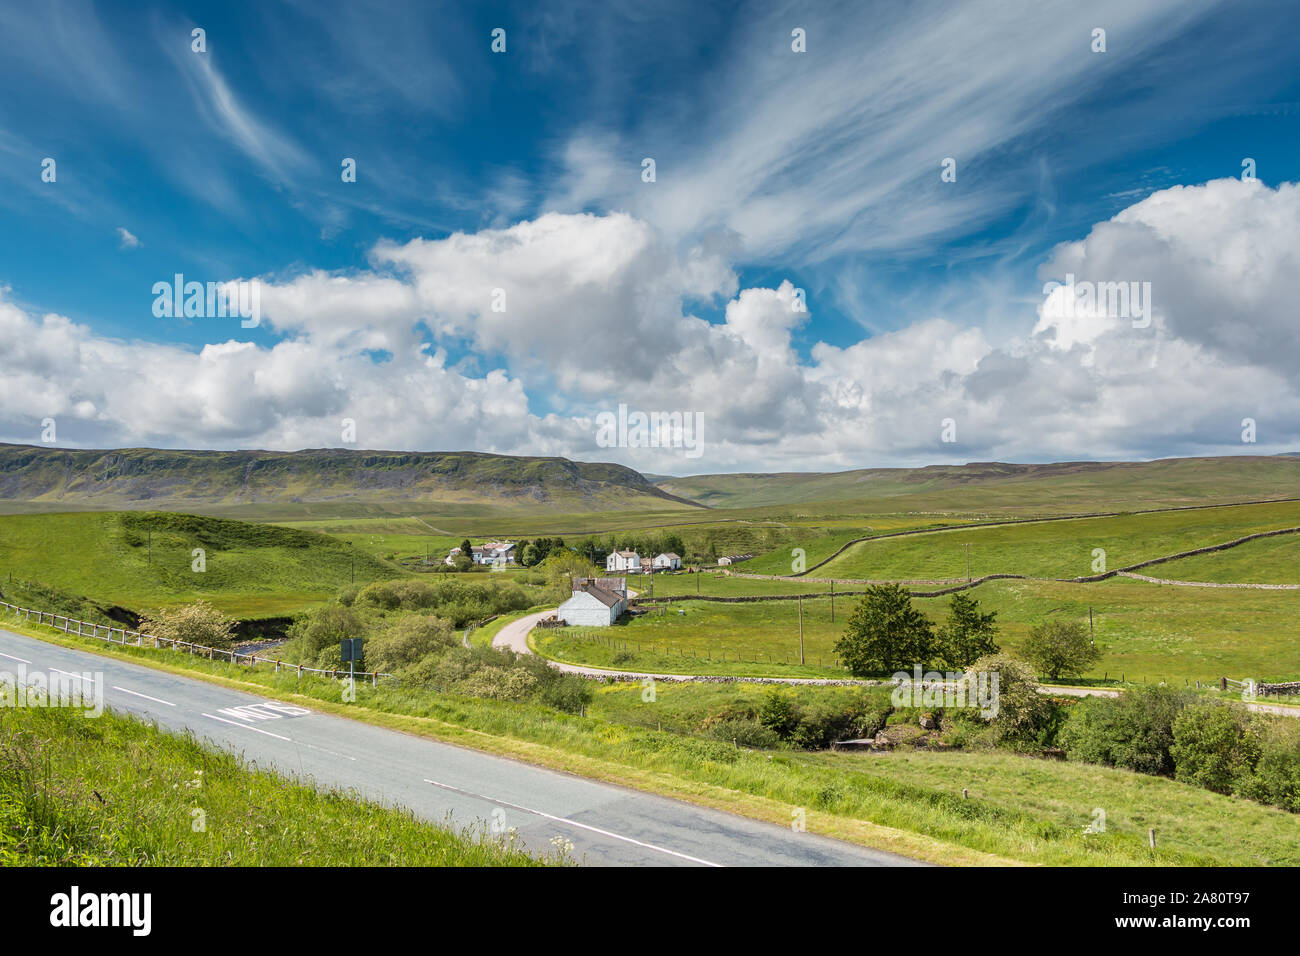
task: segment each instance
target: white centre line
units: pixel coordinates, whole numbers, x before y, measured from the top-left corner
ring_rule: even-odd
[[[351,756],[335,752],[306,742],[302,742],[302,745],[314,750],[317,750],[343,759],[347,759],[355,762],[358,758]]]
[[[4,657],[11,660],[17,661],[21,663],[27,664],[31,664],[32,662],[21,658],[6,654],[0,653],[0,657]]]
[[[247,730],[260,733],[288,742],[294,742],[289,738],[250,726],[206,713],[203,713],[202,716]]]
[[[168,706],[177,706],[173,703],[169,702],[122,687],[113,684],[113,689],[127,693],[151,701]]]
[[[425,778],[425,782],[434,786],[501,806],[507,807],[542,817],[563,824],[575,827],[702,865],[720,868],[722,864],[715,863],[589,825],[524,806],[497,799]]]

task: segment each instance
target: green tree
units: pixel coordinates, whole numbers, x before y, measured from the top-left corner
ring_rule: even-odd
[[[774,732],[782,739],[788,739],[800,722],[801,708],[789,695],[774,687],[768,691],[758,717],[760,723]]]
[[[972,664],[965,676],[969,695],[977,699],[982,695],[992,698],[991,713],[986,717],[1000,742],[1015,744],[1039,744],[1052,722],[1053,706],[1050,700],[1039,692],[1037,678],[1029,664],[1004,654],[997,654],[981,658]],[[996,689],[993,682],[996,676]]]
[[[472,561],[472,547],[469,539],[464,539],[460,545],[460,550],[461,556]]]
[[[1058,620],[1051,620],[1032,628],[1022,651],[1029,662],[1033,664],[1041,674],[1054,681],[1064,675],[1080,675],[1101,659],[1101,652],[1091,640],[1086,629],[1078,622]]]
[[[1000,649],[994,639],[997,633],[996,612],[981,613],[978,601],[962,593],[955,593],[951,599],[948,618],[938,631],[938,647],[943,660],[951,667],[965,669],[981,657],[998,653]]]
[[[547,600],[558,603],[568,598],[571,593],[569,589],[571,580],[580,578],[595,577],[601,573],[597,567],[581,555],[567,551],[559,551],[552,555],[538,566],[546,574]]]
[[[924,666],[934,654],[934,634],[929,620],[912,605],[910,594],[897,583],[871,586],[850,617],[845,632],[836,643],[835,652],[851,673],[857,676],[908,669],[917,664]]]

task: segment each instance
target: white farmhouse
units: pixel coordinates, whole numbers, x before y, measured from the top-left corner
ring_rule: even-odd
[[[482,558],[475,556],[476,563],[489,564],[515,564],[515,557],[514,550],[516,546],[514,542],[490,542],[482,546]]]
[[[682,560],[680,556],[675,553],[668,552],[657,555],[653,560],[653,568],[656,570],[679,570],[682,565]]]
[[[555,615],[558,619],[571,626],[610,626],[626,609],[626,596],[589,581],[575,582],[572,597],[560,605]]]
[[[502,566],[515,563],[515,542],[491,542],[480,546],[471,546],[470,558],[474,564]],[[461,547],[451,549],[444,563],[451,565],[455,563],[455,559],[461,554]]]
[[[641,568],[640,556],[634,551],[614,551],[606,559],[606,570],[612,572],[627,572],[638,573]]]

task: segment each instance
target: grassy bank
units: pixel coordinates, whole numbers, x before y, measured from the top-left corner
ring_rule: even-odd
[[[0,712],[0,866],[50,865],[55,866],[525,866],[539,863],[525,854],[461,831],[421,822],[409,813],[292,783],[272,773],[246,768],[231,754],[152,729],[139,721],[109,714],[92,720],[61,709],[16,709]]]
[[[400,576],[401,570],[340,539],[319,533],[231,520],[161,512],[112,512],[0,516],[0,584],[13,572],[16,579],[35,581],[137,612],[204,598],[235,618],[253,618],[289,613],[327,600],[354,579],[358,584]]]

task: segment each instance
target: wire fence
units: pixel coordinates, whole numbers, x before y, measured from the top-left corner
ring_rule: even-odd
[[[7,609],[30,623],[32,614],[38,614],[37,623],[85,638],[90,638],[126,646],[168,648],[174,652],[188,651],[191,656],[203,657],[209,660],[222,660],[241,666],[273,665],[275,673],[294,672],[299,679],[305,674],[321,675],[336,679],[350,677],[368,679],[376,687],[380,678],[396,681],[391,674],[372,671],[354,672],[315,668],[271,658],[145,634],[135,630],[90,622],[85,622],[52,612],[30,609],[0,601],[0,607]],[[120,635],[115,641],[114,634]]]

